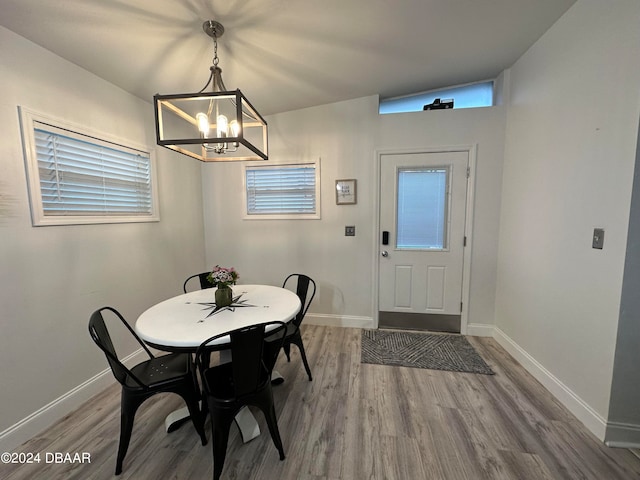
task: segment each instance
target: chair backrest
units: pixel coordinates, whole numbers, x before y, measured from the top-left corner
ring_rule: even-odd
[[[103,316],[104,311],[112,312],[122,323],[148,354],[150,358],[154,357],[147,347],[120,313],[112,307],[103,307],[92,313],[89,322],[89,332],[91,337],[98,347],[104,352],[113,373],[118,382],[125,386],[128,376],[142,388],[147,386],[127,368],[120,360],[114,346]]]
[[[220,349],[219,344],[212,348],[211,343],[217,339],[228,336],[230,340],[229,347],[231,351],[231,363],[234,397],[240,400],[243,396],[253,394],[266,382],[270,381],[270,375],[284,340],[286,326],[285,322],[270,322],[262,324],[253,325],[209,338],[197,348],[195,361],[203,381],[203,387],[207,393],[215,392],[217,385],[208,385],[206,371],[209,367],[208,360],[211,351]]]
[[[287,277],[283,283],[283,288],[286,288],[288,282],[292,282],[297,280],[296,289],[296,293],[300,299],[302,305],[300,310],[296,316],[292,321],[295,325],[299,327],[303,320],[315,295],[316,289],[316,285],[313,279],[303,274],[292,274]]]
[[[213,284],[210,283],[207,278],[210,272],[202,272],[204,273],[195,274],[188,277],[185,281],[183,285],[183,289],[184,293],[188,293],[187,292],[188,283],[193,279],[198,278],[201,289],[213,288]]]

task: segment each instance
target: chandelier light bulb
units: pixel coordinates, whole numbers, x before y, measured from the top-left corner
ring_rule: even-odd
[[[217,134],[220,138],[229,136],[228,135],[228,120],[226,116],[224,115],[218,115],[217,120]]]
[[[197,125],[198,123],[198,128],[200,132],[204,138],[208,138],[208,136],[210,129],[209,119],[205,113],[200,112],[196,115]]]
[[[240,132],[240,125],[237,120],[232,120],[229,125],[232,136],[235,137],[239,136]]]

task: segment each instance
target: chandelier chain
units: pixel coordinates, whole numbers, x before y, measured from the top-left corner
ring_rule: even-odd
[[[214,49],[213,66],[216,67],[218,66],[219,60],[217,52],[218,46],[217,41],[217,37],[215,34],[213,37],[214,45]]]

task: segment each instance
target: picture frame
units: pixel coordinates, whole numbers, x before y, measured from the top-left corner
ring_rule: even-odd
[[[335,181],[336,191],[336,204],[340,205],[357,204],[357,179],[340,179]]]

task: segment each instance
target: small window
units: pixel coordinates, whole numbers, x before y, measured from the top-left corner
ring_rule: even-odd
[[[448,200],[447,187],[449,180],[449,171],[447,167],[439,168],[403,168],[398,172],[397,201],[397,248],[408,250],[443,250],[447,248]]]
[[[154,183],[152,179],[152,158],[149,150],[125,145],[98,137],[82,128],[50,119],[21,108],[24,148],[29,184],[33,224],[37,226],[52,225],[159,221]]]
[[[379,109],[379,114],[399,113],[406,112],[423,111],[425,105],[433,104],[437,99],[446,100],[453,100],[453,109],[485,107],[493,105],[493,81],[487,81],[425,92],[417,94],[380,100]]]
[[[246,218],[265,218],[274,219],[278,218],[299,219],[305,218],[314,219],[320,218],[319,197],[319,163],[307,163],[303,164],[284,164],[265,166],[245,166]]]

